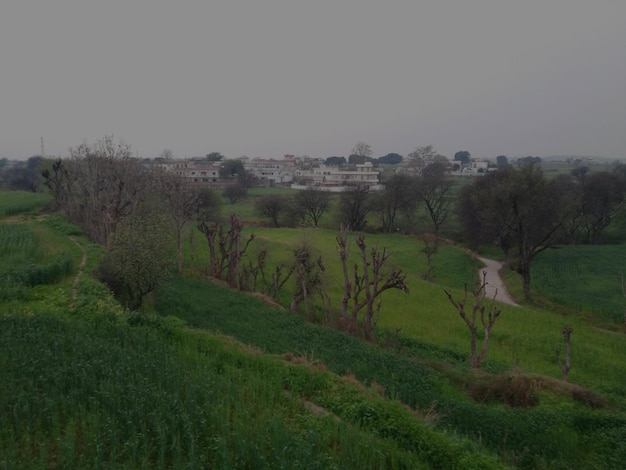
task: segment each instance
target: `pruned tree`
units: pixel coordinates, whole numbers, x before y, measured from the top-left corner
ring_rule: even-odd
[[[454,299],[449,291],[445,290],[444,291],[450,302],[456,309],[470,331],[470,339],[471,367],[479,370],[485,358],[487,353],[491,330],[500,314],[501,310],[492,303],[486,304],[486,271],[483,271],[482,279],[475,282],[472,290],[473,300],[471,307],[471,312],[467,312],[469,292],[466,283],[463,299]],[[478,351],[478,330],[482,324],[483,338],[481,347]],[[496,292],[492,300],[495,300]]]
[[[239,280],[239,268],[243,257],[249,245],[256,238],[252,233],[245,242],[242,240],[243,224],[240,218],[236,214],[231,214],[229,227],[227,231],[222,224],[202,222],[198,223],[198,229],[204,234],[208,244],[209,250],[209,259],[208,274],[216,278],[225,280],[230,287],[240,289]]]
[[[425,255],[426,259],[426,266],[425,270],[422,275],[422,279],[428,281],[432,281],[434,278],[434,270],[433,261],[434,255],[438,252],[439,248],[439,240],[438,236],[431,234],[424,234],[421,238],[423,242],[423,247],[420,251]]]
[[[381,252],[377,247],[372,247],[368,255],[364,234],[355,237],[355,242],[359,250],[360,268],[359,263],[355,263],[351,275],[349,274],[348,265],[349,250],[348,245],[348,231],[342,228],[336,238],[344,277],[344,292],[341,305],[341,317],[345,327],[350,331],[354,331],[357,325],[359,313],[363,311],[364,315],[363,325],[364,329],[364,335],[367,340],[372,340],[376,323],[376,317],[379,313],[381,308],[381,294],[390,289],[398,289],[408,293],[408,288],[405,283],[406,274],[399,270],[393,270],[389,273],[385,272],[385,266],[390,256],[384,247]],[[348,315],[348,306],[351,299],[352,305]]]
[[[313,256],[312,249],[306,241],[298,245],[293,251],[293,272],[295,275],[295,285],[289,310],[296,311],[299,305],[303,305],[306,318],[311,320],[311,312],[310,299],[316,294],[321,293],[322,277],[320,267]]]
[[[564,340],[565,354],[565,362],[562,361],[560,355],[560,347],[556,351],[557,361],[561,370],[564,382],[568,382],[568,375],[571,368],[571,351],[570,344],[571,334],[573,331],[573,327],[566,326],[562,331],[562,335]]]

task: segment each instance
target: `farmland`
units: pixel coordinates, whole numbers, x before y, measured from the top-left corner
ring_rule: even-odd
[[[626,346],[619,308],[625,304],[619,282],[623,245],[546,252],[533,271],[538,300],[518,307],[504,306],[493,331],[486,363],[481,371],[470,370],[467,328],[444,295],[444,288],[461,297],[465,284],[472,282],[480,265],[461,247],[446,243],[434,257],[434,279],[421,279],[426,266],[421,239],[398,234],[365,234],[367,245],[388,248],[392,265],[407,272],[408,293],[393,290],[383,294],[375,344],[307,320],[300,316],[246,294],[209,282],[202,274],[209,256],[205,245],[196,241],[196,252],[185,246],[185,271],[150,296],[140,312],[126,312],[91,275],[103,252],[57,215],[37,215],[42,202],[21,200],[0,225],[1,276],[6,279],[0,299],[0,374],[4,386],[0,392],[0,461],[7,467],[36,468],[146,467],[289,468],[619,468],[626,455]],[[271,229],[250,225],[245,233],[255,235],[249,257],[266,248],[269,266],[288,259],[294,247],[304,242],[326,262],[330,296],[338,303],[342,281],[333,228]],[[572,326],[572,371],[564,383],[554,350],[562,347],[561,329]],[[1,196],[0,207],[11,207],[14,193]],[[516,296],[515,277],[509,273],[506,280]],[[79,270],[84,249],[87,266]],[[72,299],[72,285],[77,285],[77,299]],[[289,287],[280,302],[289,302]],[[38,276],[21,274],[26,267]]]

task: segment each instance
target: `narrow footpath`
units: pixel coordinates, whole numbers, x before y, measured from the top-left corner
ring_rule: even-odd
[[[497,261],[481,257],[477,257],[486,266],[479,269],[479,275],[482,280],[483,272],[486,273],[485,277],[486,285],[485,289],[487,298],[493,299],[495,294],[495,300],[504,303],[515,306],[519,306],[510,296],[506,290],[505,286],[499,274],[499,272],[503,264]]]

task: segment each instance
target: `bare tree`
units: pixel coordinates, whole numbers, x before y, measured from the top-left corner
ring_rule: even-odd
[[[224,226],[216,223],[210,224],[203,221],[198,224],[198,228],[206,237],[210,253],[208,274],[219,279],[225,279],[229,286],[238,289],[240,288],[239,283],[240,279],[239,272],[240,263],[249,245],[256,237],[252,233],[244,243],[242,239],[243,223],[235,214],[231,214],[230,219],[230,228],[226,231]]]
[[[233,204],[247,196],[248,191],[247,187],[239,183],[235,183],[229,185],[224,188],[222,192],[222,196],[228,199],[231,204]]]
[[[432,163],[423,169],[420,184],[420,195],[433,226],[434,234],[438,235],[441,227],[447,220],[450,210],[451,201],[448,196],[452,186],[452,182],[445,177],[446,166],[442,163]]]
[[[274,227],[279,227],[280,225],[281,216],[289,209],[289,201],[285,196],[276,194],[269,194],[258,198],[255,202],[255,209],[256,213],[270,219]]]
[[[155,168],[153,174],[160,182],[161,193],[175,229],[177,242],[177,263],[178,271],[182,273],[182,252],[185,228],[190,221],[194,218],[197,213],[199,201],[199,192],[197,188],[185,181],[180,176],[163,171]]]
[[[349,191],[345,191],[340,194],[339,201],[339,215],[342,224],[355,231],[360,231],[364,229],[367,223],[367,217],[372,208],[370,193],[364,187],[356,187]]]
[[[388,289],[398,289],[408,293],[408,288],[405,283],[406,274],[399,270],[393,270],[390,274],[385,274],[383,269],[390,255],[384,247],[382,253],[377,247],[371,248],[369,259],[364,236],[362,234],[354,239],[358,248],[361,265],[360,274],[358,263],[354,264],[352,276],[348,274],[348,248],[347,244],[348,232],[342,229],[337,237],[338,247],[344,275],[344,294],[342,299],[341,314],[345,327],[353,331],[356,327],[359,313],[365,308],[364,329],[364,335],[367,340],[372,340],[376,322],[375,315],[379,314],[381,306],[380,295]],[[351,317],[348,317],[348,303],[352,299]]]
[[[438,252],[439,246],[439,238],[435,235],[429,234],[425,234],[421,237],[424,244],[423,248],[420,250],[426,257],[426,267],[424,272],[422,275],[422,279],[428,281],[432,281],[434,277],[433,256]]]
[[[572,327],[567,326],[562,330],[562,334],[564,339],[565,355],[565,362],[563,363],[560,356],[560,348],[556,350],[556,354],[558,363],[563,375],[563,379],[566,383],[568,380],[568,375],[571,368],[571,355],[570,342],[571,334],[573,331]]]
[[[296,311],[298,305],[303,304],[307,319],[311,320],[310,304],[309,300],[316,294],[321,294],[322,278],[321,265],[316,262],[313,256],[312,250],[308,243],[303,242],[293,250],[294,261],[293,266],[293,271],[296,276],[295,288],[289,310]]]
[[[371,146],[364,142],[360,141],[355,144],[355,145],[352,149],[351,153],[354,155],[365,158],[370,157],[372,154]]]
[[[70,150],[71,159],[57,161],[53,165],[52,171],[45,172],[46,183],[51,189],[56,201],[72,221],[82,228],[92,241],[108,246],[110,237],[114,233],[119,222],[135,210],[146,187],[148,180],[146,172],[138,159],[133,157],[129,146],[121,143],[116,145],[112,137],[108,136],[91,146],[84,144]]]
[[[301,211],[305,220],[315,227],[317,227],[322,217],[329,207],[330,203],[330,195],[328,192],[312,188],[308,188],[297,192],[295,199],[295,205],[298,211]]]
[[[471,367],[475,369],[480,368],[486,356],[490,337],[491,330],[501,312],[492,302],[489,306],[485,305],[486,295],[486,271],[483,271],[482,280],[477,280],[472,291],[474,301],[471,307],[471,312],[465,312],[468,300],[468,289],[466,284],[463,300],[455,300],[447,290],[444,291],[452,305],[456,308],[462,318],[470,331],[470,335]],[[479,321],[483,328],[483,339],[480,353],[477,348],[478,336]]]
[[[418,147],[412,152],[408,156],[409,164],[409,168],[418,175],[421,175],[423,168],[432,162],[436,154],[436,151],[432,145],[426,145],[428,146]]]
[[[383,232],[388,233],[392,232],[399,212],[403,214],[410,219],[417,207],[419,200],[417,184],[417,178],[406,174],[399,173],[392,176],[385,183],[385,189],[376,193],[373,200],[373,206],[380,219]]]

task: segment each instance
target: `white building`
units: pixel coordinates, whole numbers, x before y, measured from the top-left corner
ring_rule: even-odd
[[[270,186],[292,183],[295,170],[295,157],[292,155],[285,155],[282,160],[268,159],[264,158],[242,159],[245,170],[255,175],[259,180],[264,181]]]
[[[356,188],[363,188],[372,191],[383,189],[383,185],[379,184],[379,170],[374,167],[369,161],[363,164],[349,165],[340,168],[333,166],[321,165],[308,168],[296,169],[294,177],[294,183],[290,186],[295,189],[303,189],[312,188],[329,191],[338,192],[347,191]]]

